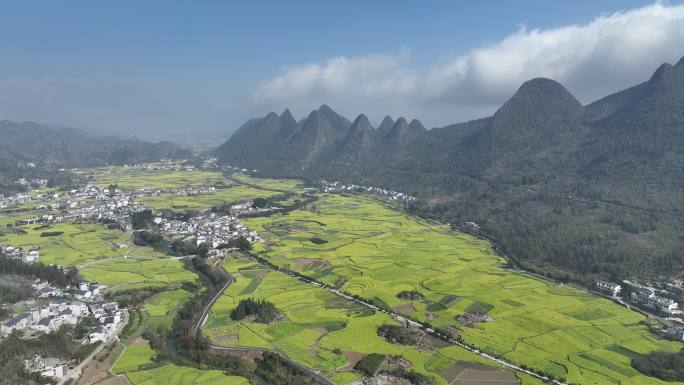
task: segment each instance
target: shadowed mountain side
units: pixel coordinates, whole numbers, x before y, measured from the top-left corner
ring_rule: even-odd
[[[683,248],[684,162],[684,60],[675,65],[662,64],[648,81],[583,106],[561,84],[549,79],[537,78],[526,82],[492,117],[428,130],[418,121],[386,117],[375,130],[365,115],[359,115],[352,125],[325,105],[312,112],[287,139],[261,127],[265,118],[249,122],[215,152],[221,160],[230,164],[257,169],[264,175],[336,180],[388,187],[416,195],[421,198],[418,209],[447,218],[455,223],[474,220],[528,266],[563,278],[569,273],[579,279],[588,279],[587,273],[623,275],[665,273],[684,266]]]

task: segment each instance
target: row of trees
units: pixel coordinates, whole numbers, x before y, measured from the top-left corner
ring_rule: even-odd
[[[46,265],[39,262],[28,263],[20,260],[2,256],[0,259],[0,274],[27,276],[40,279],[62,288],[77,284],[79,280],[77,269],[73,267],[64,268],[52,265]]]

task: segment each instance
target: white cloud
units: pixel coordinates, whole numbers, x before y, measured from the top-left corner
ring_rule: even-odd
[[[379,115],[388,112],[419,115],[429,123],[440,124],[478,117],[483,113],[490,113],[513,93],[521,83],[535,77],[549,77],[562,83],[583,102],[589,102],[599,97],[646,80],[660,63],[677,61],[684,53],[684,6],[658,2],[641,8],[599,16],[587,24],[565,26],[551,29],[530,29],[523,27],[496,43],[478,48],[428,69],[418,70],[411,68],[409,52],[392,55],[371,55],[359,57],[335,57],[320,63],[311,63],[286,69],[278,76],[262,84],[255,95],[255,102],[271,106],[289,105],[303,112],[314,105],[326,102],[346,113],[366,112]]]

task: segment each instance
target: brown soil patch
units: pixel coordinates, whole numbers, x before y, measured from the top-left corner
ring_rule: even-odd
[[[485,383],[489,385],[509,385],[520,384],[520,380],[516,376],[514,372],[480,364],[463,362],[457,362],[440,374],[448,383],[456,385],[481,385]]]
[[[358,362],[362,360],[365,356],[366,355],[361,353],[355,352],[349,352],[345,351],[344,353],[343,351],[344,356],[348,359],[349,363],[342,368],[340,369],[343,370],[351,370],[355,367]]]
[[[415,312],[415,307],[414,309],[413,304],[409,303],[410,304],[406,304],[394,307],[393,310],[397,312],[405,315],[409,315]]]
[[[149,346],[149,342],[145,339],[141,337],[138,337],[132,341],[129,345],[130,346],[134,347]]]
[[[494,318],[485,314],[474,314],[466,313],[455,318],[464,325],[463,326],[472,328],[478,323],[483,323],[496,321]]]
[[[110,379],[113,382],[103,382],[103,380],[111,376],[111,375],[108,371],[116,358],[111,354],[113,346],[112,344],[102,350],[88,365],[83,368],[82,374],[76,384],[77,385],[88,385],[98,383],[113,385],[117,385],[121,379],[115,378]]]

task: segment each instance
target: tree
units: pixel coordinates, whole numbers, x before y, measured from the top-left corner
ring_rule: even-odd
[[[269,201],[267,199],[263,198],[259,197],[261,198],[256,198],[254,199],[252,204],[252,208],[261,208],[266,207],[269,205]]]
[[[151,210],[147,209],[139,212],[135,212],[130,215],[132,225],[134,230],[138,230],[147,228],[151,224],[153,220],[153,214]]]
[[[250,242],[243,236],[240,236],[240,237],[236,239],[232,239],[229,244],[233,247],[237,247],[240,251],[247,251],[251,250],[252,246]]]

